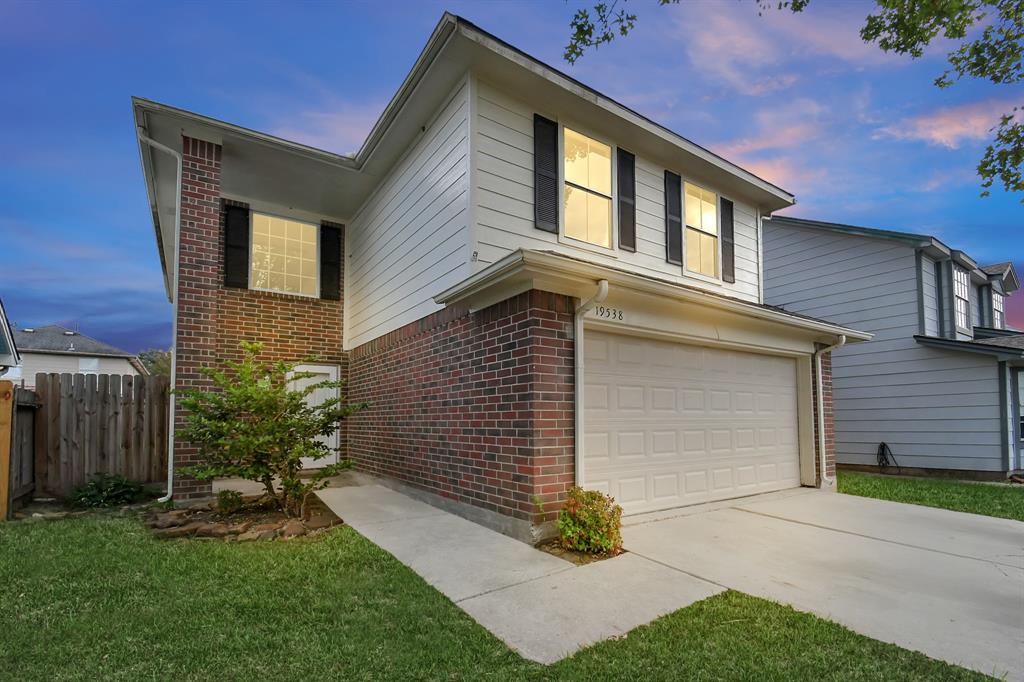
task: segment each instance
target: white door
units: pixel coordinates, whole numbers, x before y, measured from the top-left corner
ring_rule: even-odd
[[[610,493],[622,506],[625,513],[637,513],[800,486],[795,359],[706,347],[587,330],[585,334],[584,447],[583,475],[584,487]]]
[[[336,381],[338,377],[338,367],[333,365],[300,365],[295,367],[294,372],[311,372],[313,376],[291,381],[289,385],[291,389],[296,390],[327,380]],[[329,389],[319,388],[307,396],[307,402],[314,405],[318,405],[338,395],[338,389]],[[308,469],[313,468],[320,468],[337,462],[337,452],[321,459],[303,458],[303,467]],[[339,446],[339,435],[336,430],[332,435],[318,439],[327,444],[333,450]]]

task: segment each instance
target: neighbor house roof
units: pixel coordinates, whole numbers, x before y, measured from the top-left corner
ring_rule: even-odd
[[[9,367],[20,365],[20,357],[15,337],[12,328],[6,315],[2,300],[0,298],[0,369],[5,370]]]
[[[981,266],[965,252],[950,247],[934,236],[927,234],[874,228],[786,216],[771,216],[769,220],[771,224],[821,230],[864,237],[889,240],[905,244],[922,250],[930,256],[937,258],[949,258],[969,271],[982,282],[995,280],[999,281],[1004,293],[1008,294],[1019,289],[1019,281],[1012,263],[1008,262],[985,266]]]
[[[948,339],[948,338],[919,335],[914,336],[915,340],[923,345],[941,349],[963,351],[995,357],[1000,360],[1024,360],[1024,334],[1019,335],[970,340]]]
[[[255,196],[270,203],[301,207],[344,222],[354,216],[372,191],[422,131],[423,120],[434,113],[469,70],[482,76],[493,86],[530,94],[556,111],[564,111],[600,126],[618,126],[620,142],[636,154],[648,156],[670,167],[685,167],[689,175],[749,200],[751,204],[768,212],[792,205],[796,198],[790,193],[659,124],[551,66],[540,61],[460,17],[445,12],[411,70],[356,153],[349,155],[329,152],[141,98],[132,98],[137,132],[171,149],[180,149],[182,134],[222,145],[225,168],[232,159],[238,164],[232,173],[221,173],[222,190],[226,195]],[[172,295],[174,228],[177,171],[173,158],[138,141],[168,294]]]
[[[15,341],[23,353],[38,353],[72,355],[78,356],[123,358],[127,360],[141,373],[148,373],[136,355],[70,329],[57,325],[48,325],[40,327],[26,328],[14,331]]]

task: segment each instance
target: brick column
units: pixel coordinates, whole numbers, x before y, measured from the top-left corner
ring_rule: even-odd
[[[835,477],[836,467],[836,458],[834,428],[832,378],[832,353],[826,353],[821,356],[822,380],[822,389],[824,409],[825,439],[825,449],[824,454],[827,476]],[[815,477],[818,486],[821,487],[820,464],[822,454],[819,450],[819,430],[816,369],[812,362],[812,392],[814,421]]]
[[[201,367],[214,364],[216,357],[217,294],[221,284],[221,260],[218,248],[221,218],[220,196],[221,146],[183,136],[183,171],[181,197],[181,227],[177,298],[177,328],[174,348],[176,355],[176,373],[174,385],[178,389],[208,386],[208,381],[198,372]],[[180,468],[194,463],[197,450],[192,444],[176,439],[174,449],[175,476],[174,489],[175,498],[181,500],[209,497],[213,492],[210,482],[200,482],[182,475]],[[184,414],[179,407],[173,417],[176,431],[183,425]]]

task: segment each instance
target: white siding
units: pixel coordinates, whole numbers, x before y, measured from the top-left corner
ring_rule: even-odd
[[[753,301],[759,301],[758,236],[756,209],[735,200],[736,283],[715,283],[684,275],[680,266],[665,261],[664,169],[643,158],[636,158],[637,253],[616,251],[615,256],[560,241],[557,235],[536,229],[534,220],[533,189],[533,117],[536,109],[480,81],[478,88],[475,126],[476,198],[476,229],[477,271],[519,248],[550,250],[604,264]],[[671,169],[682,173],[685,179],[685,169]]]
[[[346,231],[345,308],[345,348],[353,348],[442,308],[431,300],[434,295],[469,276],[468,181],[469,171],[468,148],[469,86],[464,83],[457,88],[406,155],[392,170],[360,210]]]
[[[81,373],[80,362],[84,356],[57,354],[36,353],[29,351],[21,351],[22,363],[20,367],[9,371],[0,378],[14,381],[19,383],[23,380],[26,387],[34,387],[36,373]],[[89,356],[97,361],[97,374],[137,375],[139,373],[127,359]]]
[[[764,229],[766,302],[876,334],[873,341],[855,344],[833,352],[833,395],[837,457],[841,463],[874,465],[879,442],[888,442],[900,466],[911,467],[1000,471],[1005,466],[1000,448],[999,388],[996,359],[963,352],[929,349],[912,339],[919,331],[915,249],[889,241],[775,224],[768,220]],[[930,280],[934,299],[934,279],[924,278],[926,302]]]

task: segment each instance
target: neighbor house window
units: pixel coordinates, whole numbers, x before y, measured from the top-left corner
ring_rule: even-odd
[[[318,296],[318,272],[317,243],[319,231],[316,225],[264,214],[252,212],[252,252],[250,278],[250,288],[311,296]]]
[[[964,329],[969,329],[969,293],[970,285],[968,272],[958,267],[954,266],[953,270],[954,280],[954,305],[955,321],[957,328]]]
[[[84,357],[79,359],[79,373],[90,374],[98,374],[100,362],[99,358],[86,358]]]
[[[684,203],[686,226],[686,236],[685,245],[687,270],[712,277],[718,277],[718,226],[717,195],[696,185],[686,182],[685,187]]]
[[[1004,296],[993,291],[992,294],[993,327],[1001,330],[1004,326]]]
[[[564,194],[565,236],[606,248],[612,248],[612,184],[611,147],[567,128],[564,128],[564,165],[565,173]]]

